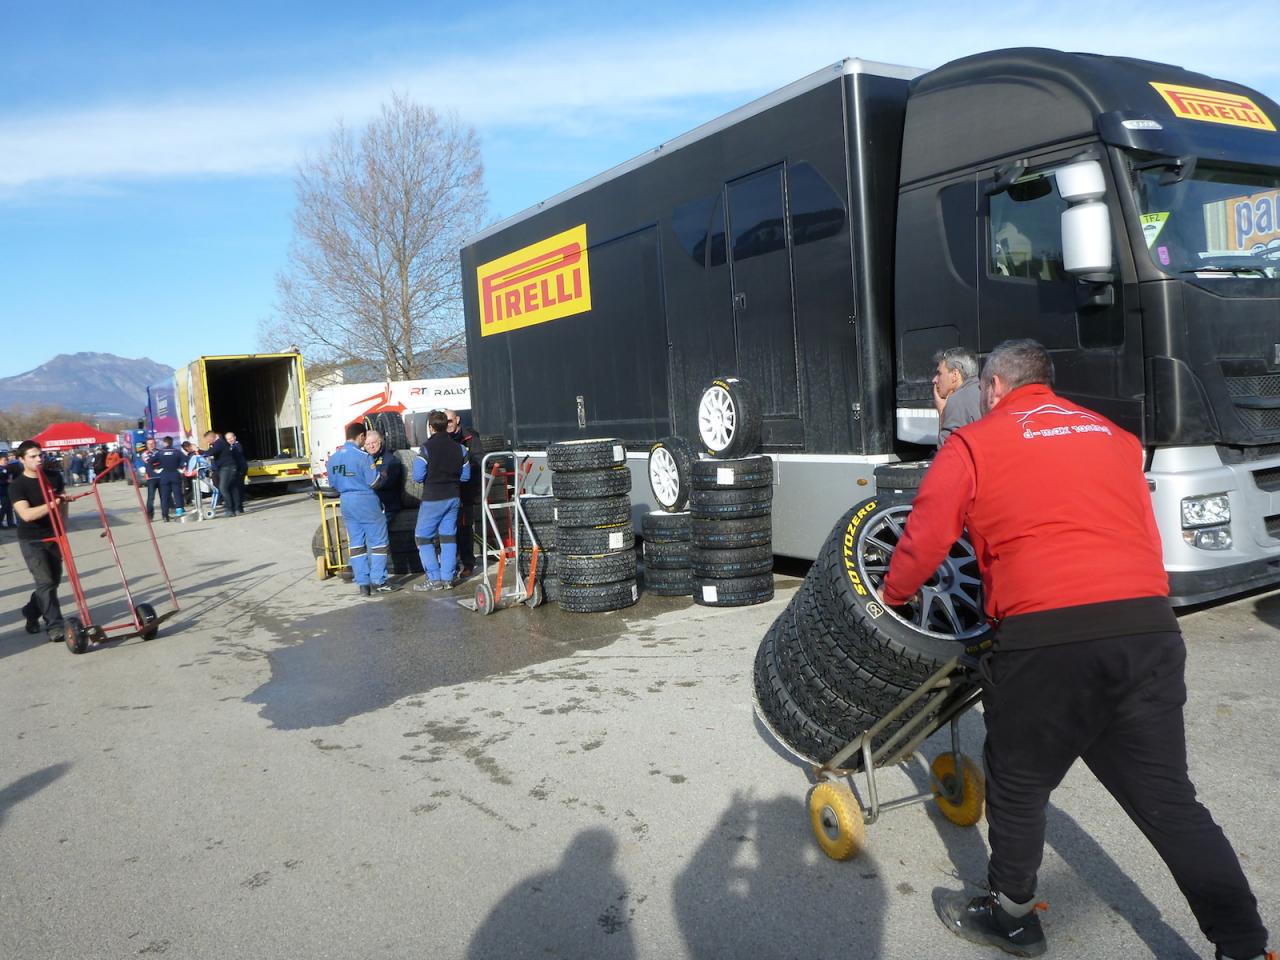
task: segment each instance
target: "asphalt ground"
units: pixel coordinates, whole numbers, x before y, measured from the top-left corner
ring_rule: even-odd
[[[979,958],[993,953],[952,938],[933,916],[934,888],[976,887],[985,879],[985,827],[955,828],[928,803],[890,812],[868,829],[868,850],[842,864],[821,855],[808,827],[806,772],[773,746],[752,715],[750,674],[756,645],[799,581],[780,575],[776,600],[758,607],[718,610],[651,596],[629,610],[592,616],[515,607],[481,618],[441,594],[361,599],[342,581],[317,581],[309,544],[319,518],[313,500],[285,497],[252,501],[244,517],[155,527],[182,606],[153,641],[125,640],[79,656],[25,633],[18,612],[31,586],[11,532],[0,541],[0,958],[634,958]],[[1275,801],[1280,775],[1280,595],[1272,591],[1184,615],[1189,650],[1187,723],[1193,780],[1234,843],[1272,930],[1280,926],[1280,814]],[[1212,957],[1174,883],[1134,826],[1080,764],[1053,796],[1041,885],[1051,957]],[[127,610],[97,522],[77,503],[75,544],[95,617]],[[139,599],[170,609],[123,484],[103,489]],[[906,794],[926,785],[917,769],[883,771],[881,795]],[[965,751],[980,756],[982,718],[972,712],[961,722]],[[923,751],[930,757],[945,747],[939,734]]]

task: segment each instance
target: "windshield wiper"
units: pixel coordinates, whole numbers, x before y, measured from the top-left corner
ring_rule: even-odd
[[[1178,271],[1180,275],[1216,274],[1236,276],[1259,276],[1265,278],[1269,277],[1268,268],[1260,266],[1242,266],[1203,265],[1196,268],[1186,269]]]

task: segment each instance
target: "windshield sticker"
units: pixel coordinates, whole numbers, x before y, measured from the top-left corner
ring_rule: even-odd
[[[1256,251],[1264,249],[1280,238],[1280,226],[1277,222],[1277,212],[1280,207],[1280,190],[1264,192],[1245,197],[1230,198],[1225,201],[1228,222],[1231,226],[1230,238],[1233,249],[1243,251]]]
[[[1157,253],[1160,263],[1164,266],[1169,266],[1171,262],[1171,258],[1169,250],[1167,246],[1162,245],[1157,248]]]
[[[1141,219],[1142,228],[1147,247],[1151,248],[1163,229],[1169,216],[1169,212],[1159,212],[1157,213],[1142,214]]]
[[[1151,86],[1160,94],[1174,113],[1181,118],[1275,132],[1276,128],[1272,122],[1250,98],[1241,95],[1164,83],[1151,82]]]

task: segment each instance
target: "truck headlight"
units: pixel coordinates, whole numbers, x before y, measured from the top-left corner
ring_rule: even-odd
[[[1226,550],[1232,548],[1232,538],[1229,525],[1205,527],[1194,529],[1183,529],[1182,534],[1185,543],[1193,547],[1205,550]]]
[[[1224,493],[1194,497],[1183,498],[1181,502],[1181,511],[1182,525],[1183,529],[1223,525],[1229,524],[1231,519],[1228,494]]]

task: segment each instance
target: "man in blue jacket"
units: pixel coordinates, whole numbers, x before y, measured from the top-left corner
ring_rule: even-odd
[[[360,595],[369,597],[374,593],[388,593],[394,590],[387,582],[388,536],[386,520],[376,491],[383,481],[383,477],[373,465],[372,459],[362,448],[365,430],[361,423],[352,423],[346,429],[346,443],[328,458],[326,469],[331,487],[339,493],[343,519],[348,533],[350,564]]]
[[[412,588],[418,592],[450,589],[453,585],[457,562],[457,530],[461,483],[470,478],[470,467],[464,447],[453,440],[447,432],[448,419],[444,411],[433,411],[427,419],[431,434],[413,462],[413,480],[424,484],[415,535],[426,579]],[[432,539],[438,535],[440,544],[438,559]]]
[[[170,513],[172,508],[178,517],[182,517],[184,512],[182,489],[182,477],[187,461],[187,457],[182,450],[174,447],[173,437],[167,435],[163,440],[163,448],[153,451],[147,465],[149,482],[153,477],[158,483],[163,521],[170,522]]]

